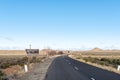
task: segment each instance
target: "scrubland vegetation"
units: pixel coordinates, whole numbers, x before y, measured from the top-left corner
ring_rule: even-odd
[[[4,76],[5,76],[5,75],[1,70],[0,73],[0,80],[4,80],[6,79],[2,77]]]
[[[19,52],[18,50],[17,53],[17,54],[16,56],[15,53],[16,51],[6,51],[1,51],[2,54],[4,52],[4,54],[9,54],[9,52],[11,52],[11,53],[12,54],[12,52],[15,52],[14,53],[14,55],[7,55],[0,55],[0,80],[8,80],[6,79],[5,78],[6,74],[3,73],[3,69],[4,70],[11,67],[12,66],[18,65],[19,66],[23,68],[24,64],[37,63],[43,62],[43,60],[47,57],[56,55],[60,55],[65,54],[61,51],[49,50],[44,50],[44,51],[43,55],[41,52],[42,55],[33,56],[21,55],[17,55],[19,54],[24,54],[20,52],[22,52],[26,52],[25,51],[21,51]],[[45,52],[45,56],[44,54]]]
[[[116,73],[118,65],[120,65],[120,51],[108,51],[110,52],[104,51],[93,52],[95,51],[91,52],[93,51],[82,51],[84,52],[80,51],[82,52],[76,51],[78,52],[74,52],[70,54],[74,57],[72,58],[74,58],[78,60],[85,61],[83,62],[88,62],[89,64],[94,65],[95,64],[95,66],[98,66],[102,68],[103,68],[104,65],[105,69],[107,68],[108,70],[115,71]],[[100,64],[102,66],[99,66]],[[94,64],[92,64],[93,62]],[[118,71],[117,73],[119,73]]]
[[[17,65],[24,66],[24,64],[27,64],[29,56],[28,57],[26,56],[19,56],[21,57],[17,56],[9,56],[11,57],[6,56],[2,57],[1,55],[0,60],[0,69],[4,69],[9,67],[13,65]],[[36,56],[38,57],[34,56],[32,57],[31,58],[29,62],[32,63],[42,62],[40,61],[46,57],[44,56]]]
[[[29,63],[38,63],[42,62],[43,59],[45,59],[45,56],[32,56],[34,57],[27,56],[29,57],[25,56],[17,56],[13,55],[15,56],[0,56],[0,80],[5,80],[4,76],[6,75],[2,72],[2,70],[10,67],[16,65],[18,65],[22,67],[25,65],[23,64],[27,64],[29,60]],[[29,59],[28,60],[28,58],[29,58]]]
[[[117,54],[113,53],[114,54],[109,53],[105,53],[107,54],[100,52],[102,53],[97,54],[99,53],[94,53],[90,52],[89,54],[88,51],[85,55],[85,53],[77,54],[79,53],[75,54],[74,55],[76,59],[81,59],[85,61],[86,62],[90,62],[98,64],[107,66],[111,66],[115,68],[117,68],[118,65],[120,65],[120,59],[118,55],[118,52]],[[120,56],[120,53],[119,54]],[[117,56],[116,57],[116,55],[117,55]]]

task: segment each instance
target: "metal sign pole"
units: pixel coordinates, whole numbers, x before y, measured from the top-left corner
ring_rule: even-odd
[[[28,71],[30,69],[30,65],[31,55],[28,55]],[[29,47],[31,51],[31,45],[32,47],[31,43],[29,46]]]
[[[30,64],[31,60],[33,57],[32,56],[40,55],[39,54],[39,49],[31,49],[31,43],[29,46],[30,49],[26,49],[26,50],[28,61],[27,60],[28,70],[30,69]]]

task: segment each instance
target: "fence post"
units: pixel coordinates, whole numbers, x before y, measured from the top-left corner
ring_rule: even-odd
[[[25,64],[24,67],[25,72],[28,72],[28,65]]]
[[[120,71],[120,66],[119,64],[117,70]]]

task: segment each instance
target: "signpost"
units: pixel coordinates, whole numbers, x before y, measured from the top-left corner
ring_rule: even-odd
[[[25,71],[26,72],[28,72],[29,68],[29,65],[31,60],[33,56],[35,56],[39,55],[39,49],[31,49],[31,45],[30,44],[30,49],[27,49],[25,50],[27,54],[28,60],[27,66],[26,64],[24,65]]]

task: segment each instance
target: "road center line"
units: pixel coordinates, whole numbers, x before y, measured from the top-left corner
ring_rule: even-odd
[[[69,62],[69,60],[65,60],[68,62]]]
[[[91,80],[96,80],[93,78],[91,78]]]
[[[75,66],[74,68],[77,70],[79,70],[78,67]]]

